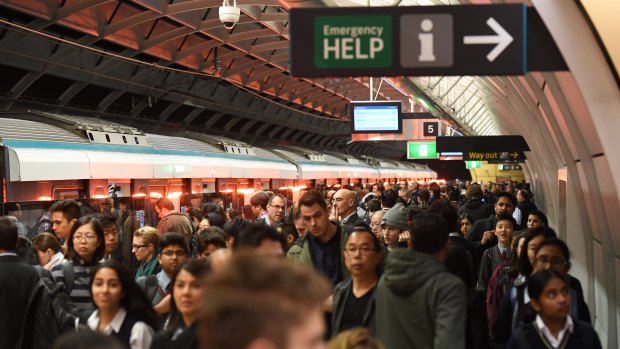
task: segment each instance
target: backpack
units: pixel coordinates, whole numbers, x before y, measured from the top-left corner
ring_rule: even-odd
[[[487,316],[489,335],[492,335],[493,326],[499,314],[500,306],[502,299],[515,279],[508,274],[509,266],[508,262],[502,262],[495,270],[489,280],[486,297]],[[510,301],[516,303],[516,293],[515,295],[515,299]]]
[[[74,271],[73,267],[72,262],[66,261],[61,264],[63,269],[64,279],[64,292],[68,295],[70,295],[74,285]]]
[[[51,275],[44,275],[46,271],[39,267],[37,269],[41,277],[31,292],[25,312],[26,316],[23,324],[20,338],[18,342],[17,349],[51,348],[56,339],[65,332],[75,328],[78,321],[78,310],[69,300],[68,296],[62,291],[62,286],[54,284],[51,279]]]
[[[53,223],[50,218],[49,218],[44,215],[44,216],[40,218],[34,226],[28,230],[28,232],[27,236],[29,240],[31,240],[37,235],[40,233],[39,230],[40,226],[44,224],[49,224],[50,228],[42,232],[47,232],[53,234],[54,234],[52,230]]]
[[[147,275],[149,276],[144,276],[137,278],[136,282],[140,288],[145,294],[150,302],[152,302],[156,294],[158,287],[158,281],[156,275]]]

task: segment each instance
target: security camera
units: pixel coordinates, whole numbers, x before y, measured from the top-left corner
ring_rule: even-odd
[[[228,0],[224,0],[222,5],[219,9],[219,20],[223,23],[224,27],[230,30],[238,23],[240,16],[240,8],[236,7],[236,0],[231,7]]]

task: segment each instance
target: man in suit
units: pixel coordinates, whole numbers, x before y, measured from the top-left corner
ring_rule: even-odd
[[[356,199],[355,192],[351,191],[347,189],[339,189],[333,196],[333,205],[335,212],[335,216],[342,224],[352,226],[358,225],[362,225],[367,224],[359,216],[356,211]]]
[[[0,304],[2,304],[2,311],[0,311],[0,328],[4,334],[0,336],[0,348],[15,348],[20,337],[29,297],[39,278],[38,274],[32,266],[24,262],[16,255],[15,250],[17,244],[18,234],[18,230],[16,224],[10,219],[6,217],[0,217]]]

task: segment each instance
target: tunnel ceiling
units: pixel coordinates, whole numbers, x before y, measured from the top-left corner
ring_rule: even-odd
[[[350,132],[347,113],[348,103],[353,100],[369,100],[370,79],[365,77],[308,79],[292,78],[288,70],[289,46],[288,10],[293,7],[340,6],[367,6],[368,0],[240,0],[241,18],[233,30],[225,30],[218,17],[219,0],[58,0],[2,0],[0,4],[0,69],[4,77],[0,87],[2,93],[0,109],[8,111],[28,107],[55,108],[65,111],[86,111],[98,117],[123,118],[130,123],[140,123],[142,128],[172,128],[215,131],[251,142],[263,141],[290,142],[321,148],[346,147]],[[502,78],[458,76],[433,77],[376,78],[373,86],[377,99],[402,100],[408,111],[430,111],[454,126],[464,134],[492,135],[506,133],[501,117],[515,110],[507,101],[510,97],[508,81]],[[395,158],[404,156],[404,147],[383,143],[370,143],[353,148],[373,155]],[[371,6],[457,5],[457,0],[371,0]],[[470,0],[460,3],[486,3],[490,2]]]

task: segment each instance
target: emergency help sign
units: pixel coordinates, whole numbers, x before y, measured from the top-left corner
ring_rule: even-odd
[[[379,16],[317,16],[314,21],[314,67],[319,68],[334,68],[343,67],[366,68],[384,68],[392,65],[392,16],[381,15]]]
[[[541,33],[532,33],[532,40],[527,36],[527,17],[536,18],[534,11],[529,17],[528,6],[520,4],[438,6],[300,8],[292,8],[289,13],[289,36],[290,46],[289,67],[292,75],[298,77],[402,76],[477,75],[522,75],[528,71],[528,56],[537,56],[526,51],[526,37],[529,41],[535,40]],[[537,42],[547,46],[549,40]],[[540,68],[542,63],[533,58]]]

